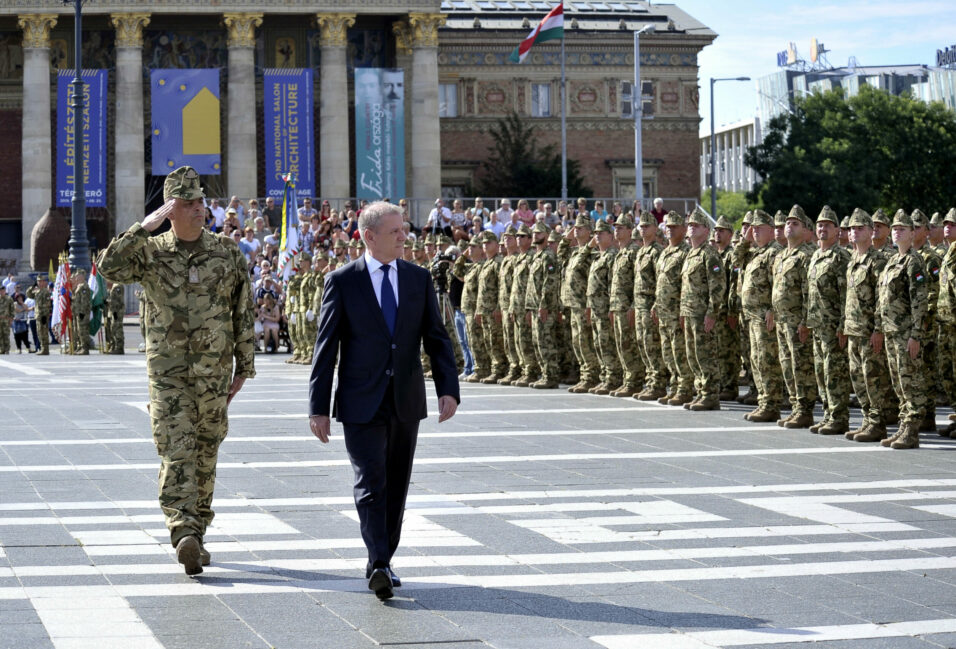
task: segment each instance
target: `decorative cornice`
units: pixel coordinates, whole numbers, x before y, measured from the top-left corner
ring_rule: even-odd
[[[142,48],[143,44],[143,36],[142,29],[150,24],[150,14],[146,13],[125,13],[123,14],[111,14],[111,21],[116,30],[115,47]]]
[[[633,131],[634,121],[629,119],[611,118],[584,120],[567,120],[567,131]],[[469,132],[486,133],[491,131],[500,118],[490,119],[446,118],[440,119],[440,128],[442,132]],[[643,125],[643,131],[692,132],[696,133],[699,128],[699,118],[694,118],[684,119],[666,120],[662,119],[654,120],[644,120]],[[547,131],[561,131],[560,119],[528,119],[534,130]]]
[[[392,30],[395,37],[396,55],[410,55],[412,52],[412,38],[413,36],[411,27],[408,22],[403,20],[393,23]]]
[[[50,31],[57,21],[57,16],[54,14],[27,14],[18,17],[18,25],[23,31],[23,35],[22,48],[50,48]]]
[[[223,21],[228,29],[228,35],[227,46],[230,48],[253,48],[255,45],[255,28],[261,25],[263,20],[263,13],[223,13]]]
[[[438,29],[444,25],[447,19],[446,14],[436,13],[424,13],[412,12],[408,14],[408,20],[411,27],[413,36],[412,41],[413,46],[417,48],[438,46]]]
[[[356,13],[320,13],[316,15],[317,23],[320,29],[320,43],[321,47],[339,47],[344,48],[347,44],[347,29],[355,24]]]

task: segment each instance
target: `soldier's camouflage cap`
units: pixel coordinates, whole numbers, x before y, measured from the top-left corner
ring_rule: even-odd
[[[873,222],[871,216],[865,211],[860,208],[855,208],[853,212],[849,217],[847,227],[867,226],[872,227]]]
[[[340,248],[344,248],[348,246],[348,245],[345,241],[341,239],[337,239],[333,245],[333,248],[337,249]]]
[[[825,205],[822,209],[820,213],[817,218],[818,223],[822,221],[829,221],[835,225],[840,226],[840,222],[839,218],[834,210],[827,205]]]
[[[589,216],[579,214],[575,220],[574,227],[586,227],[591,230],[593,223]]]
[[[354,239],[353,239],[349,241],[348,246],[350,248],[357,248],[358,246],[358,241]]]
[[[763,210],[758,209],[753,212],[751,219],[751,224],[755,227],[765,225],[774,226],[775,222],[773,217]]]
[[[607,221],[602,219],[596,222],[593,229],[595,233],[602,232],[613,232],[613,229],[610,224],[607,223]]]
[[[531,231],[526,224],[522,223],[518,228],[516,232],[516,236],[524,236],[531,237]]]
[[[496,242],[497,244],[498,239],[494,233],[490,230],[486,230],[477,236],[481,243]]]
[[[687,224],[691,224],[707,226],[708,228],[711,226],[711,222],[708,216],[703,212],[698,205],[687,218]]]
[[[562,237],[557,231],[553,230],[548,234],[548,242],[553,243],[560,242]]]
[[[424,243],[427,244],[435,245],[436,243],[436,238],[434,234],[432,233],[428,233],[424,238]]]
[[[914,227],[928,227],[929,221],[925,214],[919,209],[915,209],[911,214],[911,219],[913,223]]]
[[[480,237],[478,236],[474,236],[476,237],[473,237],[469,240],[468,245],[472,247],[480,247],[481,245]]]
[[[889,226],[891,225],[891,221],[882,208],[878,208],[872,215],[872,221],[874,224],[879,223]]]
[[[312,259],[312,255],[309,253],[304,251],[299,253],[298,263],[301,264],[304,262],[307,262],[311,263]]]
[[[942,223],[949,223],[956,224],[956,208],[951,208],[947,213],[942,219]]]
[[[802,207],[797,204],[793,205],[786,218],[788,219],[793,218],[799,219],[805,226],[812,227],[812,223]]]
[[[753,213],[752,211],[747,211],[744,216],[742,220],[742,224],[752,225]]]
[[[362,249],[364,249],[366,246],[364,239],[360,239],[362,238],[356,240],[356,247]]]
[[[894,215],[891,227],[899,226],[913,228],[914,226],[913,220],[904,210],[900,209]]]
[[[508,225],[505,229],[502,234],[502,239],[507,236],[512,237],[516,236],[517,232],[513,225]]]
[[[453,245],[452,239],[447,235],[439,235],[436,241],[436,244],[442,246],[448,246]]]
[[[424,250],[424,243],[422,240],[418,239],[412,244],[412,247],[413,251],[422,250]]]
[[[732,225],[726,216],[721,215],[718,218],[714,227],[716,229],[722,229],[729,230],[733,231],[734,229]]]
[[[531,231],[536,234],[541,233],[546,233],[544,234],[550,233],[551,229],[542,221],[539,221],[534,224]]]
[[[183,166],[168,174],[164,183],[164,202],[171,198],[177,198],[185,200],[192,200],[205,197],[204,193],[200,185],[200,177],[198,172],[193,168],[189,166]]]
[[[653,214],[647,211],[642,210],[639,218],[638,225],[657,225],[657,221]]]
[[[406,249],[411,249],[413,245],[413,243],[410,239],[406,239],[403,246]]]
[[[788,216],[781,211],[779,209],[774,216],[772,224],[776,227],[784,226],[786,222],[787,217]]]
[[[845,216],[840,223],[839,226],[842,229],[848,229],[851,227],[850,224],[850,218],[849,216]]]
[[[629,215],[623,214],[617,217],[613,225],[616,227],[618,226],[628,228],[633,228],[634,226],[633,221]]]
[[[939,212],[934,212],[930,220],[930,226],[935,227],[942,226],[943,220],[942,221],[943,215]]]
[[[664,219],[664,225],[671,226],[680,226],[685,225],[685,220],[683,216],[677,212],[672,210],[668,212]]]

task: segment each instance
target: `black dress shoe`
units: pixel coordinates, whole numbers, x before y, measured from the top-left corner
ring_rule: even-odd
[[[387,568],[377,568],[372,571],[368,583],[368,588],[373,591],[380,600],[384,601],[393,597],[393,588],[392,581]]]
[[[391,579],[392,584],[393,588],[400,588],[402,584],[400,579],[390,567],[389,565],[382,569],[386,569]],[[365,576],[367,580],[370,578],[373,570],[371,566],[367,564]]]

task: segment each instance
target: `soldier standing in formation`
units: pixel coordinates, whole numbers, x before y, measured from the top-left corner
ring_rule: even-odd
[[[462,298],[462,309],[466,318],[467,335],[474,361],[474,372],[463,380],[469,382],[478,382],[492,375],[490,351],[485,342],[483,322],[477,318],[478,294],[480,272],[484,262],[484,255],[481,245],[475,237],[468,242],[468,257],[470,262],[463,266],[464,275],[459,277],[464,283]]]
[[[606,395],[620,387],[622,380],[620,362],[614,342],[613,330],[610,320],[610,289],[614,260],[618,252],[615,242],[612,226],[602,219],[596,222],[594,229],[594,238],[600,254],[591,266],[588,279],[587,292],[587,315],[592,332],[595,349],[601,366],[600,383],[588,391],[593,394]]]
[[[940,358],[939,369],[940,375],[944,377],[943,384],[944,394],[951,406],[956,405],[956,394],[953,390],[953,378],[956,373],[956,314],[956,243],[956,208],[949,211],[941,220],[943,225],[943,236],[950,244],[942,261],[940,272],[939,298],[937,316],[939,323]],[[940,431],[941,435],[956,439],[956,418],[952,417],[953,422],[947,428]]]
[[[92,308],[92,292],[87,283],[86,271],[78,268],[73,274],[73,292],[71,300],[73,348],[72,353],[79,355],[89,355],[90,347],[90,319]]]
[[[38,351],[38,355],[49,355],[50,330],[49,329],[50,319],[52,312],[52,299],[51,292],[48,287],[48,277],[42,274],[37,277],[37,282],[36,286],[29,289],[27,295],[35,300],[37,334],[40,342],[40,347]]]
[[[618,248],[611,271],[611,282],[609,290],[610,317],[613,328],[614,342],[622,372],[622,383],[619,388],[611,392],[611,396],[620,397],[630,397],[638,395],[643,389],[646,371],[637,344],[635,332],[636,317],[633,305],[635,261],[639,248],[632,235],[634,229],[632,220],[628,215],[622,214],[616,218],[613,225],[614,229],[615,242]]]
[[[739,332],[741,365],[746,375],[748,392],[735,398],[742,405],[758,405],[758,392],[751,364],[751,348],[750,325],[742,306],[743,283],[746,268],[755,255],[754,246],[754,231],[752,225],[753,212],[748,211],[743,217],[739,240],[735,245],[731,257],[732,288],[728,296],[729,323],[735,324]],[[735,392],[739,390],[735,384]]]
[[[0,289],[0,354],[9,354],[11,346],[10,340],[11,324],[15,315],[15,304],[13,299],[9,296],[5,290]]]
[[[478,271],[478,282],[475,318],[481,328],[484,338],[484,344],[490,359],[490,374],[482,379],[481,383],[496,384],[509,374],[510,368],[504,342],[501,311],[499,307],[499,287],[501,268],[503,261],[498,240],[493,231],[487,230],[478,235],[485,259]]]
[[[720,216],[715,223],[713,236],[714,246],[720,257],[721,265],[724,270],[725,288],[715,325],[720,379],[720,399],[733,401],[738,397],[741,366],[741,344],[737,318],[730,315],[731,294],[736,291],[735,274],[732,269],[734,248],[731,244],[734,232],[733,227],[725,216]]]
[[[681,272],[689,248],[684,240],[686,229],[684,217],[672,210],[665,218],[665,232],[669,243],[659,254],[656,268],[657,282],[652,316],[658,324],[663,355],[670,374],[670,383],[667,394],[657,401],[663,405],[682,406],[694,399],[694,376],[687,360],[687,351],[684,332],[680,324],[680,312]]]
[[[525,223],[517,229],[517,241],[520,253],[513,269],[512,289],[509,302],[509,308],[515,327],[515,343],[521,366],[521,375],[511,383],[518,387],[527,387],[541,377],[532,338],[532,323],[531,314],[527,311],[526,302],[531,263],[534,255],[532,248],[532,233]]]
[[[919,427],[920,431],[936,432],[936,394],[938,370],[938,357],[937,340],[938,336],[937,307],[939,292],[939,277],[942,259],[936,249],[929,242],[929,219],[917,208],[911,215],[914,227],[913,249],[922,258],[927,287],[927,306],[925,328],[921,350],[924,381],[928,392],[924,417]]]
[[[505,256],[499,266],[498,293],[498,304],[497,308],[501,315],[503,347],[508,361],[508,370],[505,375],[498,380],[498,384],[505,385],[510,385],[521,376],[522,371],[515,338],[515,323],[511,315],[510,302],[515,264],[519,258],[519,250],[516,236],[517,231],[513,226],[509,225],[502,234],[502,241],[505,252]]]
[[[644,401],[655,401],[666,396],[669,374],[663,358],[659,327],[652,313],[656,296],[658,258],[663,248],[658,239],[658,225],[654,216],[648,212],[641,212],[638,227],[643,244],[635,255],[634,269],[633,302],[637,335],[637,344],[645,369],[645,387],[635,398]]]
[[[529,385],[537,389],[554,389],[559,387],[559,362],[557,346],[557,321],[561,317],[559,305],[561,276],[557,256],[550,246],[549,241],[550,228],[542,222],[537,222],[532,229],[532,240],[535,250],[529,269],[525,305],[531,319],[531,331],[537,364],[540,370],[540,378]]]
[[[566,240],[573,241],[564,269],[561,293],[561,303],[568,312],[570,322],[572,351],[578,366],[579,382],[567,389],[572,393],[584,393],[597,386],[600,381],[600,363],[594,348],[592,329],[587,319],[587,285],[591,266],[596,258],[594,250],[590,245],[592,237],[592,221],[588,216],[580,215],[575,219],[575,224],[568,232]]]
[[[109,289],[104,326],[106,347],[106,353],[117,355],[124,354],[125,337],[123,331],[123,319],[125,315],[125,293],[123,284],[108,282]]]

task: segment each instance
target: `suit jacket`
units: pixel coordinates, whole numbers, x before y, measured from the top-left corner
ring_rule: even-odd
[[[434,382],[439,396],[452,396],[460,402],[457,368],[450,340],[440,318],[435,291],[428,270],[397,259],[399,298],[397,320],[394,335],[389,334],[381,308],[375,296],[370,276],[363,256],[326,276],[310,382],[310,415],[329,415],[333,377],[338,357],[338,382],[331,414],[339,421],[351,424],[364,424],[372,419],[382,402],[389,380],[393,378],[394,412],[400,421],[409,422],[427,417],[424,377],[420,356],[421,345],[430,357]]]

